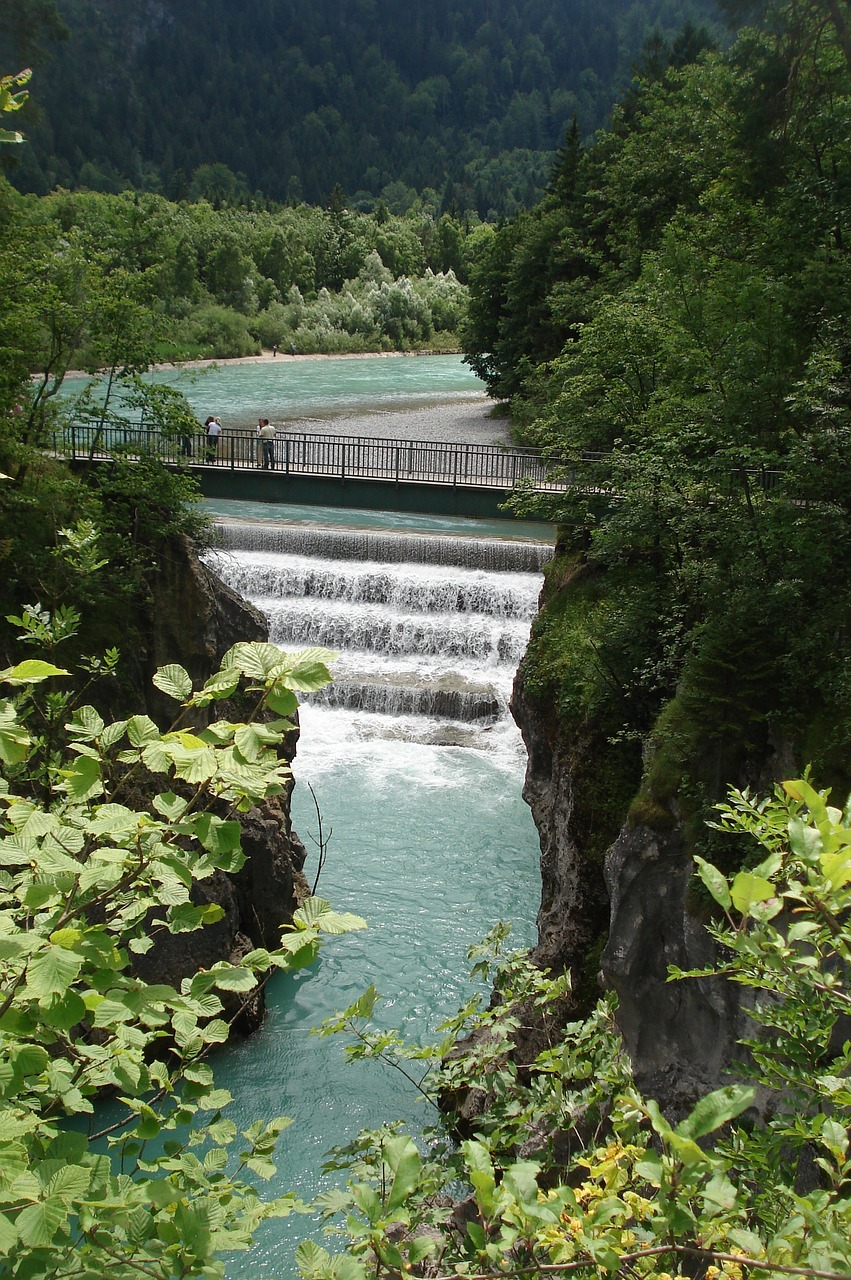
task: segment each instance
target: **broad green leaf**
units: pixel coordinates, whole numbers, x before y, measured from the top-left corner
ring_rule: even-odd
[[[667,1137],[668,1144],[684,1165],[691,1166],[711,1161],[711,1157],[692,1140],[681,1136],[673,1130]]]
[[[241,824],[235,821],[222,819],[210,813],[203,813],[193,820],[194,829],[201,844],[207,851],[216,856],[228,855],[234,852],[241,852]]]
[[[0,1255],[6,1256],[14,1249],[18,1242],[19,1237],[19,1233],[17,1225],[13,1224],[5,1214],[0,1213]]]
[[[16,765],[26,759],[32,740],[26,729],[18,723],[14,710],[8,702],[0,705],[0,761],[8,767]]]
[[[298,709],[299,703],[295,694],[291,689],[273,686],[266,695],[266,702],[270,709],[282,716],[289,717],[293,716]]]
[[[65,727],[73,737],[91,741],[96,739],[104,728],[104,722],[94,707],[88,705],[79,708],[75,711],[70,721]]]
[[[748,871],[740,871],[734,878],[730,891],[733,904],[741,914],[746,915],[752,905],[768,901],[777,895],[775,887],[771,882]]]
[[[55,994],[64,994],[77,977],[82,966],[82,957],[57,946],[49,944],[30,959],[27,970],[27,991],[38,998]]]
[[[274,667],[280,663],[282,657],[281,650],[276,646],[267,642],[238,642],[226,653],[222,661],[222,671],[234,667],[250,678],[263,680]]]
[[[175,745],[171,751],[176,776],[192,783],[206,782],[216,775],[218,764],[216,754],[212,749],[203,747],[187,749],[182,746]]]
[[[676,1132],[683,1137],[694,1140],[709,1134],[739,1115],[753,1104],[756,1096],[756,1089],[750,1086],[732,1085],[718,1089],[700,1099],[688,1117],[678,1124]]]
[[[158,669],[152,678],[153,684],[158,688],[176,701],[183,702],[192,695],[192,682],[190,676],[180,664],[169,664]]]
[[[86,824],[86,829],[93,835],[110,835],[114,837],[135,831],[139,827],[140,817],[138,813],[120,804],[110,803],[98,806],[93,816]]]
[[[46,1248],[53,1244],[58,1230],[65,1225],[67,1217],[67,1209],[62,1199],[53,1198],[26,1206],[19,1214],[16,1223],[21,1242],[29,1249]]]
[[[728,883],[726,877],[710,863],[696,855],[694,859],[697,866],[699,876],[714,900],[725,910],[729,910],[732,904]]]
[[[384,1145],[383,1157],[393,1174],[393,1179],[389,1194],[385,1203],[385,1211],[391,1211],[400,1207],[417,1186],[421,1170],[421,1159],[418,1151],[412,1140],[404,1135],[392,1139]]]
[[[332,910],[328,901],[316,896],[309,898],[294,914],[294,922],[299,926],[318,929],[329,934],[342,934],[350,931],[365,929],[367,925],[365,920],[351,913],[339,913]]]
[[[323,1248],[310,1240],[305,1240],[298,1247],[295,1254],[295,1263],[303,1280],[327,1280],[332,1256]]]
[[[214,975],[216,987],[222,990],[227,990],[239,992],[245,992],[253,989],[257,984],[257,977],[252,971],[233,966],[219,967],[214,965],[209,971]]]
[[[55,676],[65,676],[71,673],[65,669],[59,668],[46,661],[29,659],[21,662],[15,666],[0,673],[0,679],[15,685],[34,684]]]
[[[812,815],[818,820],[824,817],[826,808],[826,800],[804,779],[783,781],[783,788],[791,798],[806,805]]]
[[[51,998],[49,1002],[40,1002],[43,1020],[50,1026],[66,1032],[85,1018],[87,1011],[84,1001],[72,990],[62,995],[57,995]]]
[[[427,1237],[417,1237],[412,1241],[408,1247],[408,1258],[411,1265],[415,1265],[424,1259],[433,1255],[436,1251],[438,1246],[437,1241]]]
[[[159,730],[153,721],[146,715],[137,715],[130,718],[127,723],[127,731],[129,740],[134,747],[138,747],[157,741],[160,737]]]
[[[78,1199],[84,1196],[92,1182],[92,1170],[78,1165],[68,1165],[57,1171],[50,1180],[47,1187],[48,1196],[59,1196],[68,1199]]]
[[[757,1234],[743,1228],[731,1227],[728,1232],[730,1240],[749,1257],[758,1258],[765,1256],[763,1242]]]
[[[10,1045],[8,1051],[11,1064],[17,1076],[24,1079],[41,1074],[47,1066],[50,1060],[47,1051],[40,1045]]]
[[[289,671],[280,683],[292,689],[308,692],[319,690],[332,682],[332,676],[327,666],[324,662],[305,654],[300,656],[298,661]]]
[[[183,815],[188,805],[188,799],[178,796],[172,792],[166,792],[156,796],[152,802],[154,809],[170,822],[178,822]]]
[[[804,821],[799,817],[792,817],[788,824],[789,841],[793,852],[805,862],[812,862],[822,852],[822,838],[818,829]]]
[[[103,789],[101,779],[100,765],[99,761],[88,756],[80,756],[75,759],[71,767],[60,771],[63,782],[63,788],[74,800],[85,800],[102,793]]]
[[[260,724],[246,724],[238,727],[235,732],[234,737],[235,746],[249,763],[256,762],[266,747],[279,743],[281,739],[280,733]]]

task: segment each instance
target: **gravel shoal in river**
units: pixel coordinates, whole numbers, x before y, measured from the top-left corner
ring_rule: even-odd
[[[279,432],[285,432],[377,438],[414,440],[445,443],[484,444],[510,444],[508,418],[488,417],[493,403],[484,398],[479,401],[416,407],[376,413],[344,415],[318,419],[297,419],[275,424]]]

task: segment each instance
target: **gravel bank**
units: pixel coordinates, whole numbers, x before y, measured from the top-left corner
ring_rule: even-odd
[[[488,417],[494,404],[485,397],[455,403],[414,407],[377,413],[344,415],[318,419],[299,419],[275,424],[279,432],[297,432],[324,435],[339,435],[470,444],[510,444],[508,418]]]

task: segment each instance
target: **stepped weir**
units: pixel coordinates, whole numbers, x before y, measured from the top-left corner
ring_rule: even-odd
[[[541,569],[554,550],[551,545],[522,540],[223,521],[217,524],[218,545],[208,558],[225,581],[267,615],[272,642],[296,648],[318,645],[338,651],[333,685],[306,700],[351,712],[364,736],[399,737],[417,741],[486,747],[488,733],[506,717],[514,673],[525,649],[541,583]]]

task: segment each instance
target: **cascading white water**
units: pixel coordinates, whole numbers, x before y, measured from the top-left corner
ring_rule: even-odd
[[[331,844],[318,889],[337,908],[363,915],[368,930],[327,941],[317,966],[279,977],[269,988],[270,1014],[260,1034],[227,1050],[217,1069],[217,1081],[236,1095],[229,1115],[241,1126],[262,1115],[287,1114],[295,1121],[285,1135],[274,1192],[294,1191],[308,1200],[330,1186],[318,1169],[330,1147],[351,1141],[360,1130],[402,1117],[414,1131],[433,1120],[406,1079],[378,1063],[345,1063],[341,1045],[309,1035],[307,1030],[351,1003],[372,983],[382,994],[375,1024],[428,1040],[438,1024],[472,996],[466,952],[499,920],[512,920],[514,946],[532,945],[540,888],[536,832],[522,798],[523,746],[507,708],[513,676],[527,638],[550,545],[520,540],[300,524],[230,520],[219,522],[221,545],[209,558],[229,584],[268,614],[272,640],[294,649],[320,643],[340,650],[332,685],[301,707],[292,821],[309,850],[308,879],[312,878],[318,825],[314,794]],[[244,1263],[237,1256],[228,1266],[234,1280],[286,1280],[296,1274],[291,1255],[306,1234],[328,1245],[318,1220],[292,1218],[269,1225]]]
[[[286,648],[320,645],[339,652],[334,685],[308,702],[349,710],[361,735],[411,738],[423,742],[487,747],[496,726],[506,727],[511,683],[526,644],[540,586],[542,566],[553,550],[547,544],[505,539],[442,536],[223,521],[218,526],[220,546],[209,558],[226,582],[265,613],[270,623],[270,639]]]

